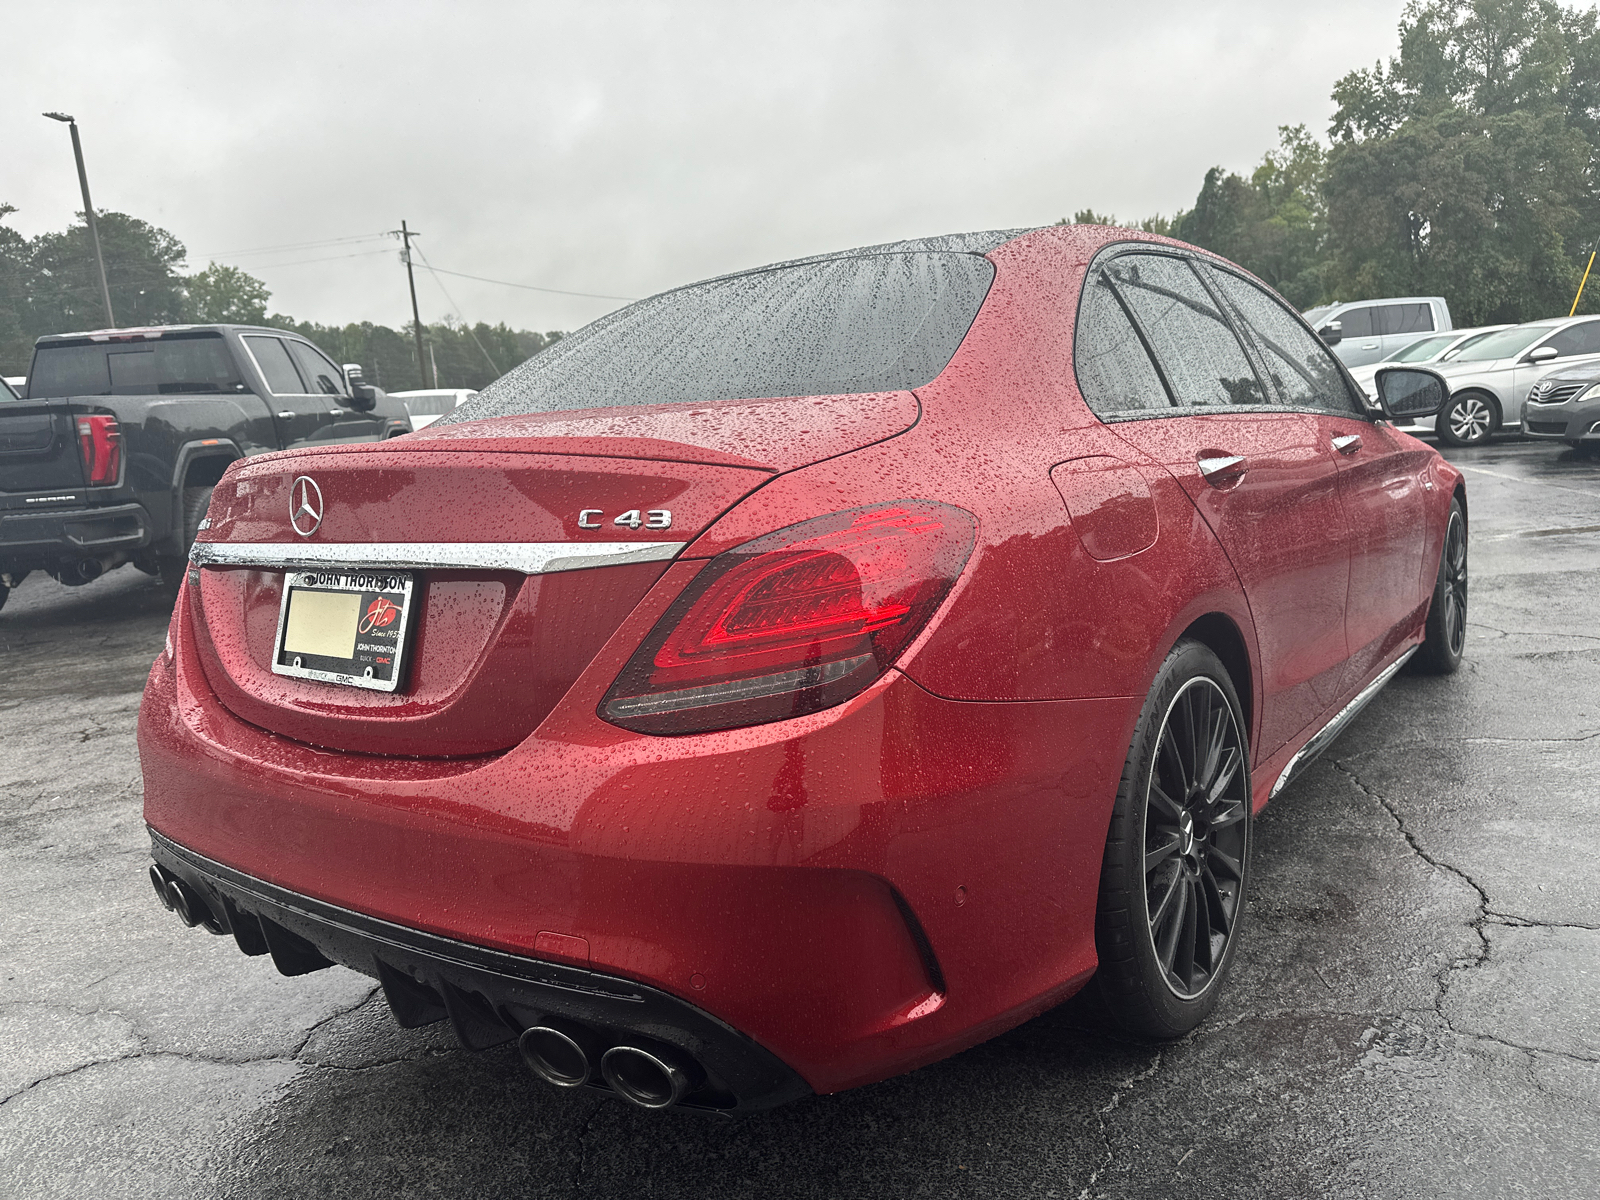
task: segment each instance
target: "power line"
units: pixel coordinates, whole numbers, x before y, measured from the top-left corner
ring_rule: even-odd
[[[417,253],[422,259],[424,266],[434,277],[435,282],[441,289],[463,326],[495,372],[497,377],[503,373],[475,333],[451,295],[438,277],[438,273],[427,260],[425,253],[418,246]],[[437,377],[435,383],[437,387]]]
[[[257,271],[270,271],[282,267],[341,260],[350,258],[370,256],[377,254],[387,254],[392,252],[388,246],[375,250],[361,251],[353,253],[274,263],[253,266],[251,269]],[[220,256],[204,256],[214,258]]]
[[[310,249],[347,243],[373,240],[389,236],[385,233],[380,232],[371,234],[357,235],[321,240],[242,249],[210,253],[196,253],[196,257],[205,257],[209,258]]]
[[[612,300],[633,301],[639,298],[563,290],[494,279],[429,266],[430,270],[438,274],[445,274],[477,281],[486,282],[522,289],[561,295]]]

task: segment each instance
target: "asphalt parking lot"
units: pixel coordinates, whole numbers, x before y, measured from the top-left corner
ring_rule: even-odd
[[[371,981],[339,967],[294,980],[165,914],[149,889],[134,725],[143,678],[167,624],[159,587],[128,567],[77,590],[34,575],[0,613],[0,1188],[5,1197],[795,1196],[1282,1197],[1582,1196],[1600,1194],[1600,656],[1600,463],[1553,446],[1508,442],[1449,454],[1467,472],[1472,532],[1468,664],[1452,679],[1400,675],[1319,762],[1260,817],[1248,934],[1218,1013],[1191,1037],[1162,1047],[1131,1042],[1109,1029],[1091,1004],[1074,1001],[976,1049],[907,1076],[733,1123],[640,1112],[600,1098],[559,1094],[525,1074],[512,1048],[467,1054],[443,1026],[400,1031]]]

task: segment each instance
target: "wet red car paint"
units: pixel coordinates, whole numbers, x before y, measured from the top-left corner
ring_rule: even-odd
[[[448,938],[646,983],[698,1006],[773,1053],[820,1093],[866,1084],[943,1057],[1026,1020],[1078,990],[1096,971],[1095,910],[1108,818],[1138,714],[1164,656],[1187,630],[1234,639],[1258,810],[1293,754],[1407,646],[1419,642],[1457,473],[1421,442],[1362,417],[1270,411],[1106,424],[1087,408],[1074,374],[1074,322],[1088,264],[1109,242],[1154,240],[1132,232],[1071,226],[1028,233],[989,252],[995,282],[949,366],[915,391],[535,415],[437,427],[395,443],[256,457],[235,467],[214,494],[206,543],[289,542],[289,483],[312,474],[327,503],[315,543],[654,541],[649,529],[579,527],[580,510],[672,509],[676,559],[535,576],[495,570],[422,572],[409,686],[389,695],[275,675],[270,667],[284,571],[216,565],[190,571],[139,720],[148,825],[173,843],[290,892]],[[601,716],[603,701],[655,625],[717,555],[812,518],[917,498],[971,513],[974,539],[958,578],[893,666],[847,701],[784,720],[675,737],[632,732]],[[1223,489],[1199,476],[1197,455],[1244,455],[1251,471]],[[1342,432],[1365,439],[1355,457],[1328,449]]]

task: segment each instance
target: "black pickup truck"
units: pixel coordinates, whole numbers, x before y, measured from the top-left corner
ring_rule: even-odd
[[[198,325],[106,330],[38,338],[22,397],[0,390],[0,602],[32,570],[43,570],[65,585],[81,585],[127,562],[175,587],[214,485],[234,459],[289,447],[384,439],[412,431],[404,405],[361,381],[359,366],[338,367],[310,342],[283,330],[233,325]]]

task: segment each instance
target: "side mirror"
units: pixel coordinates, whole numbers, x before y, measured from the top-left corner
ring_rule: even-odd
[[[369,412],[375,408],[381,394],[381,390],[358,380],[352,383],[349,405],[354,411]]]
[[[1342,321],[1334,320],[1323,326],[1317,333],[1325,344],[1331,347],[1339,344],[1342,340]]]
[[[1410,367],[1391,367],[1378,370],[1373,384],[1379,403],[1391,420],[1408,421],[1434,415],[1442,409],[1449,398],[1449,386],[1444,377],[1436,372],[1422,368]]]
[[[1528,353],[1525,360],[1531,363],[1540,363],[1549,361],[1559,356],[1559,351],[1556,347],[1548,345],[1541,345]]]

